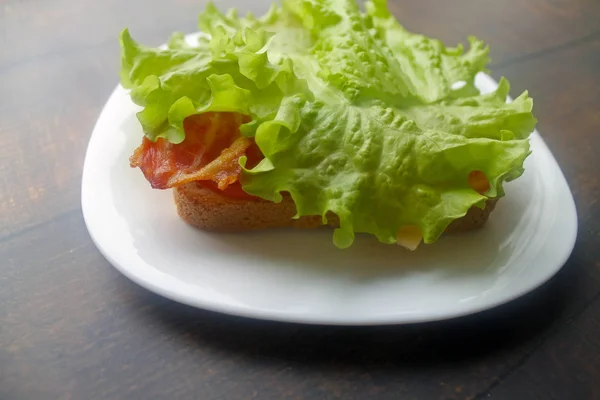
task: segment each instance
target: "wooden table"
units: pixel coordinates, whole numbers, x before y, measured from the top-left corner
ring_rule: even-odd
[[[556,277],[536,291],[508,305],[475,316],[434,324],[361,328],[321,327],[263,322],[219,315],[176,304],[138,287],[113,269],[94,247],[84,226],[80,208],[80,178],[87,142],[99,111],[117,82],[119,63],[118,32],[126,25],[143,43],[160,44],[172,30],[192,31],[203,1],[177,0],[4,0],[0,7],[0,261],[0,399],[370,399],[600,399],[600,1],[596,0],[395,0],[390,7],[408,28],[436,36],[453,45],[472,33],[492,45],[492,76],[509,78],[515,95],[527,88],[534,98],[539,128],[564,171],[578,205],[579,237],[571,259]],[[267,1],[238,2],[242,9],[264,12]],[[218,2],[222,9],[236,4],[235,0]]]

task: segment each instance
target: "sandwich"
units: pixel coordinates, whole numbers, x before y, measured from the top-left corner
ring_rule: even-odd
[[[137,43],[126,29],[121,32],[121,85],[128,90],[132,101],[142,109],[136,114],[143,132],[141,143],[129,159],[131,167],[138,168],[153,189],[172,190],[178,214],[185,222],[204,230],[230,232],[288,227],[303,228],[332,227],[333,244],[341,249],[351,246],[357,233],[371,235],[386,244],[399,244],[413,251],[420,243],[432,244],[445,234],[482,228],[499,200],[506,195],[502,185],[521,176],[530,151],[529,138],[537,122],[532,113],[533,102],[526,91],[508,103],[509,82],[502,78],[495,92],[480,93],[474,80],[489,64],[489,47],[476,37],[469,37],[469,48],[445,46],[440,40],[406,30],[389,11],[385,0],[369,0],[362,11],[354,0],[282,0],[261,17],[239,16],[234,8],[224,14],[210,2],[198,18],[201,35],[192,40],[176,31],[165,46],[154,48]]]

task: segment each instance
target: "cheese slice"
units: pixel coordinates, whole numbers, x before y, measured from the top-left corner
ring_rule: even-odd
[[[416,250],[422,240],[422,233],[419,227],[414,225],[406,225],[399,229],[397,233],[397,244],[407,249],[412,251]]]

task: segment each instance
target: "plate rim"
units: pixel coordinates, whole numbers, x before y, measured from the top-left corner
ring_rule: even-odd
[[[190,297],[166,288],[158,283],[155,274],[164,274],[156,270],[150,274],[138,274],[132,269],[115,259],[109,245],[99,240],[97,232],[97,222],[92,215],[93,211],[89,205],[89,193],[87,177],[90,173],[90,153],[108,112],[108,106],[123,89],[118,83],[104,104],[93,129],[86,150],[81,181],[81,205],[84,222],[92,241],[100,253],[112,266],[129,279],[144,288],[161,296],[182,304],[205,310],[233,316],[270,321],[316,325],[364,326],[387,325],[400,325],[448,320],[479,313],[513,301],[538,288],[555,276],[567,262],[573,251],[578,235],[578,222],[576,206],[572,192],[561,168],[553,154],[537,130],[533,132],[530,139],[535,136],[557,168],[558,178],[565,186],[568,193],[568,208],[569,220],[572,224],[572,233],[565,239],[563,252],[552,268],[548,268],[543,277],[505,296],[498,296],[490,300],[481,302],[468,308],[461,308],[448,312],[437,313],[427,312],[420,315],[409,314],[377,316],[373,318],[333,318],[313,317],[305,315],[291,315],[284,312],[272,310],[267,312],[260,309],[245,307],[239,307],[195,297]],[[486,86],[497,87],[498,82],[490,76],[480,72],[480,79],[484,80]]]

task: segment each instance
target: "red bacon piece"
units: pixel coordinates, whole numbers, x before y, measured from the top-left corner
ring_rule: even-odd
[[[241,188],[239,181],[241,170],[239,159],[242,155],[247,155],[249,168],[255,166],[263,157],[253,139],[241,136],[239,129],[240,125],[249,121],[248,117],[238,113],[210,112],[191,116],[185,119],[184,126],[186,137],[184,141],[178,144],[174,144],[165,139],[159,138],[154,142],[145,137],[142,143],[134,152],[130,159],[130,166],[139,167],[154,189],[166,189],[195,181],[206,182],[208,187],[215,187],[209,183],[215,183],[217,188],[225,193],[236,193],[240,197]],[[234,184],[240,188],[234,187],[227,190],[229,186]]]

